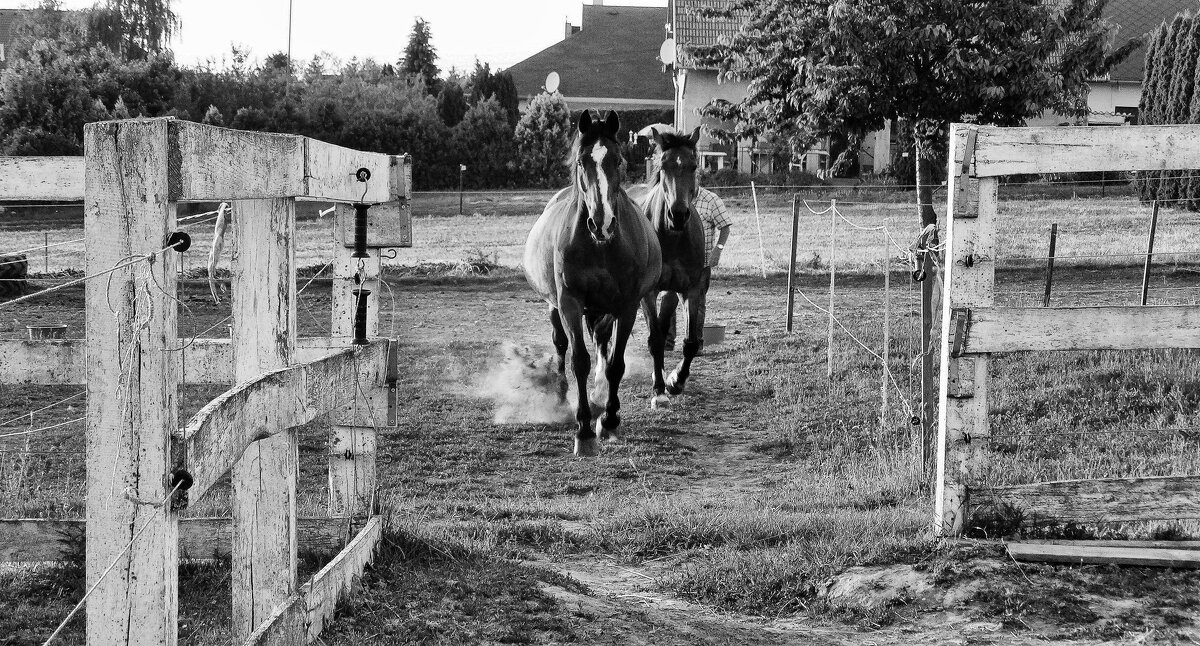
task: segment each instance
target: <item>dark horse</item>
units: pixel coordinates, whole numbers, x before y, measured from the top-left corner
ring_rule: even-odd
[[[701,218],[692,213],[692,204],[698,194],[697,173],[699,156],[696,147],[700,134],[698,127],[691,135],[654,131],[656,171],[649,184],[631,188],[630,193],[653,228],[662,251],[662,272],[654,290],[644,298],[642,308],[650,329],[649,345],[654,364],[652,408],[664,405],[668,400],[663,390],[674,396],[682,393],[694,358],[702,346],[704,301],[706,296],[705,251],[705,235]],[[664,299],[662,310],[655,313],[657,297],[664,290],[682,295],[688,309],[688,330],[683,346],[683,358],[671,374],[664,379],[665,336],[675,316],[676,299]]]
[[[635,321],[640,300],[657,284],[661,267],[661,252],[650,226],[620,184],[620,158],[616,137],[620,119],[611,111],[604,121],[594,121],[586,110],[579,119],[577,134],[570,155],[571,185],[554,196],[533,226],[526,243],[523,268],[530,286],[549,303],[553,340],[565,386],[565,355],[571,349],[571,367],[577,386],[575,455],[594,456],[600,452],[597,431],[602,439],[615,438],[620,423],[618,389],[625,370],[624,351]],[[587,390],[590,360],[584,337],[584,323],[596,345],[608,392],[603,412],[593,432]]]

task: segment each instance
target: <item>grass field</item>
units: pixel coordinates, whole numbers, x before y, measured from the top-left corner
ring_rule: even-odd
[[[512,401],[498,385],[531,377],[523,366],[550,351],[543,310],[513,267],[537,200],[526,196],[475,196],[477,215],[457,216],[457,196],[422,196],[414,206],[414,243],[388,271],[396,299],[383,302],[380,326],[402,342],[404,409],[399,428],[384,430],[380,442],[380,495],[389,524],[381,556],[323,643],[536,644],[567,643],[636,644],[1186,643],[1199,639],[1200,576],[1135,568],[1016,565],[992,544],[938,544],[930,541],[931,493],[909,420],[915,400],[916,293],[896,257],[890,294],[889,408],[881,409],[881,341],[883,234],[844,229],[834,263],[848,270],[835,298],[840,319],[867,348],[837,332],[833,379],[826,379],[826,317],[799,299],[795,335],[782,332],[786,292],[779,254],[761,278],[755,217],[749,196],[730,196],[737,231],[711,293],[710,319],[727,325],[726,343],[704,349],[686,395],[667,411],[648,411],[643,328],[637,327],[623,399],[627,438],[594,460],[570,459],[570,424],[496,417]],[[1021,353],[994,359],[990,411],[994,450],[986,478],[991,485],[1068,478],[1200,473],[1200,352]],[[1059,255],[1142,249],[1148,215],[1138,204],[1092,199],[1005,201],[1004,254],[1043,255],[1048,222],[1059,221]],[[80,425],[0,443],[0,517],[80,517],[83,485],[81,430]],[[0,571],[0,632],[11,644],[40,644],[83,591],[78,564]],[[228,563],[184,567],[180,643],[227,643]],[[1129,303],[1141,276],[1140,259],[1062,261],[1055,296],[1073,303]],[[18,337],[30,321],[62,322],[82,334],[82,289],[48,303],[32,302],[0,317],[0,337]],[[325,424],[301,429],[301,514],[323,510]],[[828,303],[828,219],[800,229],[812,257],[798,287],[817,303]],[[0,386],[0,423],[78,392],[66,387]],[[1083,526],[1069,531],[1103,537],[1186,537],[1200,534],[1194,523],[1170,520],[1155,524]],[[790,239],[790,205],[785,196],[766,194],[759,201],[767,252],[784,254]],[[1165,265],[1155,273],[1159,302],[1196,302],[1200,281],[1191,264]],[[1040,302],[1041,272],[1015,263],[999,275],[1000,301]],[[1196,216],[1164,211],[1156,249],[1195,249]],[[301,335],[327,331],[330,292],[317,282],[302,295]],[[897,226],[914,219],[910,207],[873,204],[843,213],[858,224]],[[191,288],[180,330],[203,329],[229,313]],[[329,224],[305,216],[302,264],[322,264]],[[73,419],[83,410],[83,398],[34,416],[38,426]],[[183,420],[222,389],[189,387],[181,396]],[[228,513],[220,491],[188,512],[201,515]],[[499,266],[484,277],[468,273],[466,265],[494,253]],[[1066,529],[1027,527],[1017,531],[1042,537]],[[63,643],[82,643],[78,620]],[[1,248],[17,248],[3,229]]]

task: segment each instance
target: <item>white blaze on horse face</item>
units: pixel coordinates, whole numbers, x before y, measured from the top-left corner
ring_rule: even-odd
[[[607,149],[602,143],[597,143],[592,147],[591,156],[595,164],[597,177],[597,185],[601,199],[600,218],[596,224],[600,231],[607,235],[611,235],[615,219],[613,207],[611,203],[608,179],[603,170],[603,161],[608,153]]]

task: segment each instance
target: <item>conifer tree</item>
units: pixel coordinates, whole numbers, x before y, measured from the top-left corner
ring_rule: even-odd
[[[559,187],[566,181],[567,169],[564,163],[570,149],[572,133],[570,111],[561,94],[543,92],[533,98],[528,108],[517,125],[515,132],[522,173],[540,186]]]
[[[436,50],[432,44],[432,37],[429,23],[421,18],[416,18],[401,60],[399,66],[400,73],[413,78],[419,78],[423,80],[427,92],[436,97],[440,90],[438,75],[440,71],[436,64]]]

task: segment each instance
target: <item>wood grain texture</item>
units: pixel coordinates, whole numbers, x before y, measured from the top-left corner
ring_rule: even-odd
[[[189,494],[194,501],[202,497],[211,487],[254,442],[282,433],[289,428],[302,425],[338,409],[356,395],[356,381],[366,389],[377,388],[386,378],[387,340],[378,340],[364,347],[341,350],[316,361],[271,371],[254,380],[239,384],[210,401],[189,420],[183,431],[189,469],[194,481]]]
[[[967,485],[975,481],[985,465],[989,441],[987,410],[988,375],[989,361],[987,355],[976,354],[968,357],[951,358],[953,310],[957,308],[991,306],[994,300],[994,260],[996,252],[995,222],[998,204],[998,182],[994,177],[979,181],[977,217],[956,217],[961,208],[955,204],[964,197],[955,184],[962,181],[961,169],[965,157],[966,127],[956,123],[951,132],[951,140],[947,214],[947,243],[943,299],[941,364],[939,398],[940,404],[936,458],[934,533],[939,536],[956,536],[962,533],[967,513]]]
[[[84,175],[85,159],[81,156],[47,156],[43,157],[0,157],[0,201],[83,201],[85,188]]]
[[[1116,547],[1191,550],[1200,550],[1200,540],[1107,540],[1103,539],[1089,540],[1043,539],[1022,539],[1019,543],[1028,544],[1037,544],[1071,546]]]
[[[994,177],[1003,175],[1098,171],[1183,170],[1200,167],[1200,125],[1181,125],[1129,126],[1118,127],[979,127],[973,174],[979,177]],[[953,124],[952,131],[964,128],[964,124]]]
[[[31,562],[60,561],[70,559],[75,552],[83,548],[85,535],[85,520],[16,519],[12,520],[0,520],[0,562]],[[231,553],[232,531],[231,518],[182,518],[179,522],[179,555],[181,559],[227,559]],[[322,556],[332,556],[341,550],[352,537],[354,529],[347,518],[322,518],[297,518],[298,548],[300,553]]]
[[[388,155],[358,151],[305,137],[305,167],[306,189],[304,196],[311,199],[346,202],[382,203],[390,201],[390,159]],[[371,174],[369,181],[359,182],[354,175],[359,168],[367,168]]]
[[[1038,524],[1061,522],[1089,523],[1200,518],[1200,476],[1171,476],[1163,477],[1057,481],[1030,484],[971,489],[969,493],[971,508],[1009,506],[1019,511],[1025,523]]]
[[[307,628],[306,638],[309,643],[316,641],[326,624],[333,618],[337,603],[349,595],[354,581],[362,576],[365,566],[372,561],[382,534],[382,518],[375,516],[368,520],[367,524],[342,551],[301,588],[300,592],[279,605],[268,620],[245,641],[246,646],[293,645],[300,642],[288,641],[282,636],[298,626]]]
[[[0,340],[0,384],[77,385],[85,385],[86,341],[82,339],[40,341],[16,340]],[[193,340],[185,337],[179,339],[173,347],[183,347],[182,352],[171,353],[178,359],[182,383],[198,385],[225,385],[234,383],[232,346],[229,339],[203,338]],[[351,339],[332,339],[324,337],[304,337],[297,339],[296,360],[302,363],[312,361],[348,347]]]
[[[295,198],[262,200],[238,200],[233,203],[232,330],[234,376],[240,383],[267,374],[257,388],[244,388],[231,400],[240,410],[222,409],[227,431],[241,430],[241,437],[223,444],[232,451],[222,456],[232,463],[232,632],[235,642],[244,641],[277,607],[297,592],[296,492],[298,468],[298,446],[295,432],[289,432],[302,408],[302,395],[289,387],[288,368],[294,358],[296,333],[295,234]],[[247,435],[263,439],[247,442]]]
[[[1022,351],[1088,350],[1097,349],[1122,350],[1164,348],[1200,348],[1200,305],[1180,305],[1176,306],[1128,307],[1116,306],[1036,308],[990,307],[973,309],[964,351],[972,353],[998,353]]]
[[[175,138],[175,162],[172,172],[172,189],[178,201],[215,201],[295,197],[305,195],[304,160],[304,138],[300,136],[235,130],[185,121],[174,121],[172,127]]]
[[[1010,556],[1019,561],[1076,564],[1106,564],[1196,569],[1200,567],[1200,552],[1194,550],[1136,547],[1097,546],[1079,545],[1057,545],[1037,543],[1006,543]]]
[[[171,459],[171,433],[177,426],[177,360],[167,348],[178,339],[176,293],[176,253],[159,253],[175,224],[175,206],[169,202],[168,162],[169,150],[168,119],[151,119],[94,123],[85,125],[85,202],[86,270],[89,275],[108,270],[131,256],[154,257],[86,284],[86,335],[87,419],[86,568],[87,585],[99,584],[86,601],[86,632],[88,644],[174,645],[177,638],[177,514],[127,499],[158,502],[166,498]],[[117,566],[101,580],[99,576],[113,564]]]
[[[332,515],[353,515],[359,513],[369,513],[376,481],[376,425],[384,425],[386,418],[386,391],[381,380],[378,387],[366,388],[331,418],[333,422],[328,443],[329,511]],[[379,335],[379,308],[382,296],[380,250],[369,249],[371,257],[364,260],[360,270],[358,260],[351,257],[352,250],[344,244],[335,249],[333,286],[332,290],[331,337],[353,337],[356,302],[353,292],[360,285],[371,292],[368,298],[366,326],[368,339]],[[353,229],[343,229],[344,236]],[[338,212],[344,214],[344,208]]]

